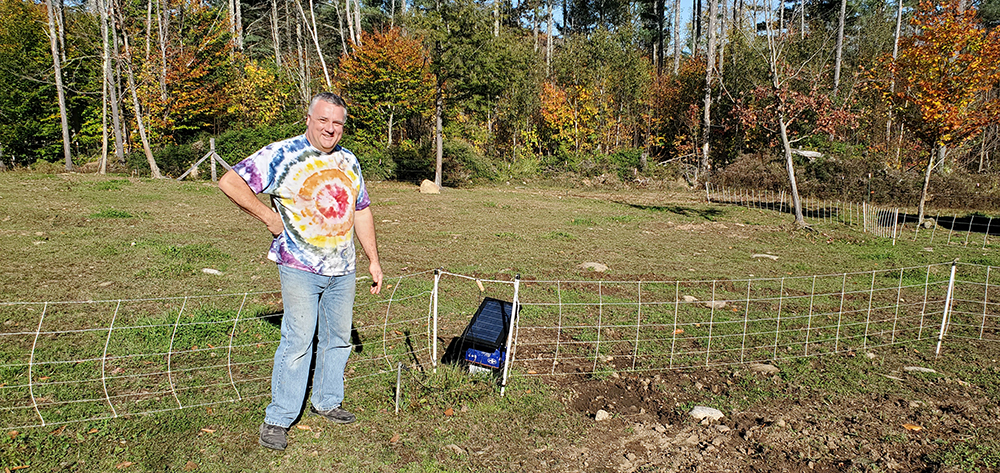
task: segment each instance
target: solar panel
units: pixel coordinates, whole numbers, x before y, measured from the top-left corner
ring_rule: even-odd
[[[510,325],[512,310],[512,303],[491,298],[485,298],[462,335],[463,345],[480,347],[492,351],[506,344],[506,340]]]

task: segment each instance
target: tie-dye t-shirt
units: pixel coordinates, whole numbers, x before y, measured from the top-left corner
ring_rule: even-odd
[[[356,156],[338,145],[330,154],[324,154],[309,143],[304,134],[290,139],[270,144],[232,167],[256,194],[264,193],[272,196],[272,201],[284,224],[284,231],[273,240],[268,255],[269,259],[279,264],[327,276],[345,275],[355,271],[354,212],[369,207],[370,201]]]

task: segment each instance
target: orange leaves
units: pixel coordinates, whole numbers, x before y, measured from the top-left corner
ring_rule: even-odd
[[[337,81],[351,105],[350,113],[360,132],[369,132],[379,136],[392,131],[392,121],[401,121],[429,110],[432,102],[434,84],[430,72],[428,55],[417,39],[403,35],[399,28],[392,28],[371,33],[362,32],[362,46],[355,46],[351,52],[341,57]]]
[[[929,146],[959,143],[979,133],[985,125],[1000,119],[1000,100],[988,97],[987,93],[1000,78],[1000,30],[986,31],[978,22],[975,8],[961,10],[956,0],[937,4],[923,0],[910,21],[917,33],[901,40],[899,55],[895,61],[888,55],[883,58],[879,67],[872,75],[874,79],[892,78],[894,82],[876,80],[872,82],[876,89],[881,90],[900,118]]]

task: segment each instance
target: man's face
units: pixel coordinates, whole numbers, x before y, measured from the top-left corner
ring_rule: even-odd
[[[307,117],[307,126],[306,137],[310,144],[325,153],[331,153],[342,138],[344,125],[346,120],[346,109],[342,107],[321,100],[316,103],[311,112]]]

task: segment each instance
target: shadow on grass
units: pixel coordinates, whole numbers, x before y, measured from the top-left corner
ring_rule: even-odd
[[[686,207],[674,205],[644,205],[621,202],[615,202],[635,209],[659,212],[667,212],[689,217],[699,217],[706,220],[714,220],[724,214],[723,210],[715,209],[695,209],[690,207]]]

